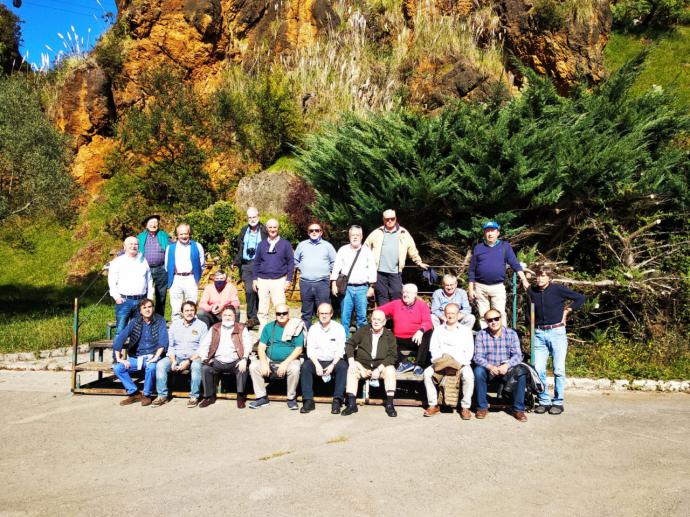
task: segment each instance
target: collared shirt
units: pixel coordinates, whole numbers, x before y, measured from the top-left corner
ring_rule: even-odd
[[[280,326],[275,320],[265,325],[261,334],[260,342],[267,346],[266,354],[269,359],[274,362],[279,362],[285,360],[293,352],[295,348],[302,348],[304,345],[304,331],[300,331],[298,335],[287,341],[283,340],[284,327]]]
[[[148,263],[139,252],[136,257],[131,257],[126,254],[121,255],[117,257],[110,262],[108,273],[108,279],[109,291],[112,298],[116,300],[122,296],[153,296],[153,281]]]
[[[372,350],[371,355],[372,359],[377,357],[377,353],[378,345],[380,339],[383,334],[383,330],[382,328],[379,332],[375,332],[372,327],[371,333],[372,337]]]
[[[456,360],[462,367],[471,363],[474,353],[474,340],[471,328],[456,323],[452,328],[445,324],[438,327],[433,331],[430,342],[430,350],[432,361],[439,359],[444,354],[448,354]]]
[[[351,244],[347,244],[339,248],[331,274],[331,280],[337,280],[339,274],[347,275],[350,269],[359,249],[361,250],[347,284],[372,284],[376,283],[377,273],[377,268],[373,254],[368,246],[362,245],[357,249],[353,248]]]
[[[497,337],[492,336],[488,329],[484,329],[478,332],[475,339],[475,344],[474,361],[477,365],[485,367],[490,364],[491,365],[498,366],[507,362],[511,368],[522,362],[523,356],[520,346],[519,338],[514,330],[506,327],[502,327],[501,335]]]
[[[168,333],[169,342],[168,355],[174,357],[178,360],[183,360],[189,358],[198,351],[201,341],[208,332],[207,325],[196,317],[188,326],[184,320],[180,319],[174,320],[171,324]]]
[[[178,241],[175,247],[175,273],[192,273],[191,250],[191,241],[186,244],[184,244]],[[199,254],[201,271],[203,271],[205,263],[205,256],[203,248],[197,241],[196,243]],[[168,268],[167,260],[168,256],[166,252],[166,261],[165,266],[167,270]]]
[[[400,238],[399,225],[393,230],[387,230],[384,226],[384,232],[378,271],[385,273],[389,273],[394,274],[399,272],[398,262],[399,260],[399,246]]]
[[[307,356],[311,359],[316,359],[319,361],[332,361],[338,358],[342,358],[345,353],[345,342],[346,340],[344,327],[338,322],[331,320],[325,329],[320,322],[311,326],[308,332],[307,341]]]
[[[261,225],[257,224],[254,232],[250,226],[244,234],[243,243],[242,259],[246,261],[250,261],[254,260],[254,259],[259,242],[261,242],[261,235],[260,226]],[[250,255],[249,250],[253,248],[253,252]]]
[[[328,242],[321,239],[315,243],[308,239],[299,243],[294,254],[295,267],[300,270],[300,278],[311,281],[328,280],[334,265],[336,258],[336,252],[333,246]]]
[[[157,233],[151,232],[147,232],[143,253],[150,267],[157,267],[163,265],[165,261],[165,251],[161,246],[158,240]]]
[[[231,363],[240,359],[232,339],[232,334],[234,326],[227,328],[221,325],[220,328],[220,336],[219,345],[216,351],[214,358],[223,363]],[[208,359],[212,336],[212,332],[210,329],[204,337],[201,342],[198,353],[202,361]],[[241,334],[241,338],[243,347],[243,358],[247,359],[253,347],[249,332],[245,326]]]
[[[467,294],[462,288],[456,288],[456,289],[452,296],[448,297],[443,289],[438,289],[433,293],[431,303],[431,313],[440,318],[444,316],[444,308],[450,303],[457,303],[462,313],[466,315],[471,315],[471,306],[470,306]]]

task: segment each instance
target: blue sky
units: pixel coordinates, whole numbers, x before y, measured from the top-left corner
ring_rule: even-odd
[[[101,34],[108,26],[101,16],[106,12],[116,13],[115,0],[23,0],[20,8],[14,8],[12,0],[0,0],[8,8],[24,21],[21,25],[23,42],[19,48],[23,57],[29,52],[28,61],[41,67],[41,53],[46,53],[50,55],[51,64],[55,61],[55,57],[60,50],[66,51],[62,41],[57,34],[60,33],[69,45],[68,33],[74,38],[72,27],[78,36],[81,44],[82,37],[85,46],[91,48]],[[52,52],[46,48],[46,44],[53,49]]]

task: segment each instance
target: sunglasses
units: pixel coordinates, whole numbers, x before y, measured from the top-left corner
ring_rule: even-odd
[[[488,323],[501,321],[501,317],[496,317],[492,318],[487,318],[486,321]]]
[[[307,230],[309,231],[307,232],[312,233],[317,233],[321,232],[321,230],[317,228],[312,228]]]
[[[391,217],[393,218],[384,218],[384,221],[394,221],[398,218],[395,217]]]
[[[285,316],[289,314],[288,312],[276,312],[276,316]]]

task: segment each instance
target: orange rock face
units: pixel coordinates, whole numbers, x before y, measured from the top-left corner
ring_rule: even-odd
[[[79,183],[84,186],[89,194],[94,195],[98,192],[104,181],[102,174],[105,167],[105,158],[112,150],[114,146],[113,140],[96,134],[89,143],[81,146],[78,151],[73,162],[72,173]]]

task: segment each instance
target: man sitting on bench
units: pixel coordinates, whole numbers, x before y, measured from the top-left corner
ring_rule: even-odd
[[[201,375],[202,365],[198,352],[201,341],[208,331],[205,323],[196,317],[196,304],[192,301],[185,301],[181,306],[182,318],[173,321],[168,332],[169,336],[169,343],[167,356],[158,361],[156,372],[156,385],[158,396],[152,403],[152,407],[158,407],[169,401],[168,386],[168,375],[170,371],[177,372],[190,370],[191,376],[191,383],[190,398],[186,407],[194,407],[198,405],[200,396]]]
[[[348,369],[346,393],[347,397],[347,406],[340,415],[347,416],[358,411],[356,403],[356,396],[360,379],[370,379],[377,382],[379,378],[383,378],[386,392],[385,412],[390,417],[396,417],[397,413],[394,407],[394,396],[396,388],[396,374],[394,365],[397,355],[396,339],[391,331],[385,328],[386,315],[380,310],[373,310],[371,318],[371,325],[365,325],[361,327],[351,336],[346,345],[346,353],[349,365]]]
[[[156,362],[166,351],[168,344],[168,336],[165,318],[154,313],[153,301],[144,299],[139,302],[139,316],[131,320],[123,330],[116,337],[113,344],[115,362],[112,367],[115,374],[122,383],[128,396],[119,403],[123,406],[139,402],[144,406],[149,406],[152,402],[152,396],[155,386]],[[143,396],[131,378],[130,372],[138,371],[145,370],[145,374]],[[124,358],[122,352],[125,341],[129,338],[127,349],[128,357]]]
[[[474,369],[478,408],[476,412],[476,418],[481,419],[487,417],[488,407],[487,396],[488,382],[497,377],[504,377],[509,370],[522,362],[523,357],[518,336],[515,331],[502,325],[500,312],[495,309],[489,309],[483,316],[488,326],[477,333],[475,340]],[[513,415],[519,422],[526,422],[525,407],[524,401],[527,382],[526,375],[519,375],[517,382],[517,387],[514,392],[513,399]]]

